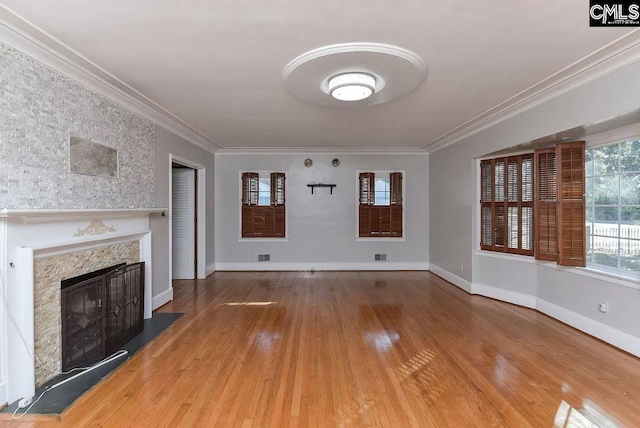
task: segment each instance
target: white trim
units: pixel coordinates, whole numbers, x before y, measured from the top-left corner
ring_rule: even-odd
[[[634,355],[640,357],[640,339],[631,335],[579,314],[546,301],[538,298],[536,308],[538,311],[558,320],[573,327],[599,339]]]
[[[197,205],[196,209],[197,217],[196,232],[198,246],[196,255],[197,261],[197,266],[196,279],[203,279],[207,277],[206,270],[206,202],[207,198],[206,187],[206,167],[203,165],[177,155],[169,153],[169,206],[168,210],[169,216],[169,284],[173,280],[172,263],[172,201],[173,191],[172,186],[173,162],[193,169],[197,171],[197,181],[196,185],[197,199]]]
[[[491,298],[513,304],[533,309],[535,310],[537,297],[526,294],[478,283],[472,283],[472,290],[471,294],[478,295]]]
[[[96,236],[80,239],[74,241],[58,242],[37,245],[31,246],[34,252],[34,259],[48,257],[91,249],[128,242],[138,241],[147,235],[151,234],[150,230],[137,232],[132,233],[112,235],[108,235],[101,237]]]
[[[407,238],[403,237],[401,238],[393,237],[386,238],[380,237],[356,237],[356,241],[359,242],[405,242]]]
[[[64,222],[80,220],[87,220],[108,219],[138,217],[145,217],[154,214],[164,213],[166,208],[119,209],[63,209],[59,210],[51,209],[33,209],[29,210],[9,209],[4,209],[0,210],[0,218],[20,218],[24,224],[46,223],[59,221]]]
[[[458,142],[491,127],[573,90],[632,63],[640,59],[640,32],[634,30],[539,82],[516,95],[479,115],[426,144],[422,148],[431,153]]]
[[[151,319],[153,310],[152,305],[153,282],[152,271],[152,233],[150,231],[139,239],[140,250],[140,261],[145,261],[144,280],[144,319]]]
[[[213,263],[206,267],[205,272],[205,276],[207,277],[216,271],[216,267],[215,263]]]
[[[10,330],[11,335],[8,339],[11,345],[7,363],[7,368],[12,367],[8,372],[7,384],[9,390],[8,399],[10,403],[22,397],[33,397],[35,393],[35,361],[34,338],[35,334],[34,323],[34,287],[23,286],[14,291],[17,310],[13,312],[16,324]],[[33,249],[26,247],[19,247],[16,251],[17,284],[34,284],[34,264]]]
[[[399,147],[395,148],[387,147],[382,147],[378,148],[374,147],[352,148],[342,147],[240,147],[234,148],[229,147],[220,149],[216,152],[216,156],[228,154],[231,155],[266,155],[289,154],[331,154],[354,155],[428,155],[427,151],[421,148],[407,147]]]
[[[154,310],[169,302],[173,300],[173,287],[172,287],[167,290],[164,291],[153,297],[153,310]]]
[[[491,298],[536,310],[566,324],[634,355],[640,357],[640,338],[631,335],[572,311],[531,295],[477,283],[471,283],[431,263],[430,271],[471,294]]]
[[[473,253],[477,256],[488,257],[492,258],[505,259],[507,260],[533,264],[542,264],[548,262],[541,262],[536,260],[533,256],[529,256],[514,254],[497,252],[485,250],[478,249]]]
[[[7,278],[4,271],[7,269],[6,248],[6,240],[7,220],[0,218],[0,407],[4,404],[8,403],[7,394],[8,387],[7,386],[7,336],[8,332],[7,325],[7,316],[5,308],[8,304],[6,300],[7,292]]]
[[[257,243],[255,242],[270,243],[278,243],[287,242],[290,240],[287,238],[240,238],[239,237],[238,242],[244,242],[242,243],[250,242]],[[285,211],[286,213],[286,209],[285,207]]]
[[[434,264],[430,263],[428,270],[436,275],[469,293],[471,293],[472,289],[472,283]]]
[[[277,263],[271,262],[241,263],[227,263],[224,262],[215,264],[217,271],[321,271],[394,271],[398,270],[425,271],[429,270],[429,262],[317,262],[319,263],[309,262]]]
[[[637,139],[640,135],[640,123],[634,124],[608,131],[592,135],[584,138],[587,149],[590,149],[607,145],[623,142],[630,140]]]
[[[35,25],[4,6],[0,6],[0,41],[49,68],[58,72],[76,82],[112,100],[126,108],[156,123],[164,128],[211,153],[222,147],[210,138],[124,82],[100,67]]]

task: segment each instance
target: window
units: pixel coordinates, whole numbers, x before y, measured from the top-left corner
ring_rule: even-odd
[[[358,224],[358,237],[368,237],[403,238],[403,172],[393,172],[389,173],[379,172],[364,172],[359,174],[359,201]]]
[[[284,238],[286,229],[285,192],[285,174],[278,172],[265,173],[251,172],[244,172],[242,176],[242,204],[241,237],[246,238]]]
[[[481,249],[514,253],[533,256],[533,154],[484,160],[481,163]]]
[[[480,164],[481,171],[480,230],[481,249],[527,255],[535,255],[536,259],[554,261],[561,265],[574,266],[585,266],[586,260],[585,229],[585,155],[584,142],[558,143],[555,147],[536,150],[533,154],[484,160]]]
[[[628,271],[640,271],[640,141],[636,139],[587,150],[585,166],[586,184],[586,209],[587,265],[600,268],[617,269]]]

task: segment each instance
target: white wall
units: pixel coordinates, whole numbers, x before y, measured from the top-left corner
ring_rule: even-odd
[[[216,208],[216,265],[218,269],[353,269],[383,269],[387,268],[426,269],[428,260],[428,155],[424,155],[284,154],[218,154],[216,155],[215,194]],[[388,170],[405,171],[405,242],[376,241],[356,242],[357,170]],[[288,229],[288,242],[275,242],[239,241],[240,229],[240,171],[267,170],[288,172],[286,202]],[[328,188],[317,188],[312,196],[307,183],[337,183],[331,196]],[[387,253],[387,262],[374,262],[374,253]],[[271,262],[257,262],[257,254],[271,254]],[[303,163],[306,157],[313,159],[313,167],[307,168]],[[337,156],[341,162],[339,167],[331,167],[331,160]]]
[[[171,170],[170,154],[178,156],[191,162],[205,166],[206,214],[204,219],[206,230],[206,238],[204,243],[200,242],[198,251],[206,251],[206,266],[213,265],[215,260],[214,229],[215,222],[214,201],[214,177],[215,159],[214,155],[192,144],[170,132],[158,126],[156,133],[156,161],[155,172],[156,194],[156,207],[169,207],[169,202],[171,198],[170,190]],[[169,238],[170,224],[170,218],[167,211],[167,216],[163,217],[154,214],[151,218],[153,265],[153,285],[154,307],[165,303],[172,298],[171,277],[169,271],[170,264],[169,260],[170,250]]]
[[[637,82],[640,71],[640,63],[636,62],[483,131],[464,140],[430,155],[430,263],[433,269],[474,293],[483,294],[533,307],[640,356],[640,284],[626,283],[600,275],[585,276],[584,269],[567,269],[515,256],[496,257],[478,252],[477,207],[477,165],[474,159],[486,154],[579,126],[627,113],[640,107],[640,86]],[[609,302],[610,311],[607,315],[596,311],[599,301]]]

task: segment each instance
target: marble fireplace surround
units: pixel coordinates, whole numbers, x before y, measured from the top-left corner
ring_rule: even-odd
[[[39,299],[35,295],[37,266],[45,260],[77,259],[75,255],[120,251],[128,246],[138,247],[139,251],[125,251],[130,259],[132,253],[145,263],[145,297],[144,318],[150,318],[152,314],[151,276],[151,232],[149,226],[149,216],[166,210],[155,209],[76,210],[0,210],[0,269],[4,270],[7,307],[15,322],[6,322],[7,336],[4,349],[4,357],[0,355],[1,372],[6,374],[5,384],[7,401],[11,403],[21,398],[34,396],[36,384],[36,367],[33,356],[36,352],[36,303]],[[87,272],[94,266],[87,266]],[[42,382],[42,374],[37,376]],[[74,267],[76,271],[84,268]]]

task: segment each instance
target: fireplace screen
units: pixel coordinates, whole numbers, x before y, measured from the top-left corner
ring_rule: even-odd
[[[142,330],[143,324],[143,287],[140,285],[144,283],[143,277],[144,273],[141,263],[122,267],[111,272],[106,275],[108,291],[107,308],[107,323],[108,327],[107,344],[107,354],[114,352]]]
[[[102,359],[118,349],[143,329],[144,317],[144,262],[128,265],[121,265],[99,271],[62,282],[62,368],[65,370],[86,365]]]

